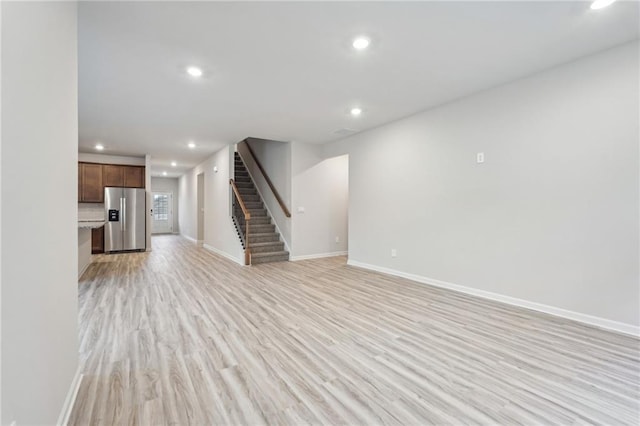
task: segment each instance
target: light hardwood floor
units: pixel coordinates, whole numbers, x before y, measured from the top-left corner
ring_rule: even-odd
[[[80,353],[84,376],[69,424],[86,425],[138,424],[143,425],[176,424],[180,425],[335,424],[369,425],[388,424],[639,424],[640,369],[639,340],[565,320],[347,266],[344,257],[242,267],[176,236],[158,236],[153,239],[154,252],[99,256],[82,277],[79,286]]]

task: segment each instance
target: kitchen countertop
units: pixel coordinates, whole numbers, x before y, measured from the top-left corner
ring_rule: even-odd
[[[103,226],[106,222],[103,220],[79,220],[78,223],[78,227],[79,229],[88,228],[99,228]]]

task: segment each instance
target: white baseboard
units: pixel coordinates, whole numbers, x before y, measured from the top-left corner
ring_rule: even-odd
[[[79,271],[78,276],[78,280],[80,279],[83,274],[87,269],[92,262],[92,260],[91,260],[82,268],[83,269]]]
[[[313,259],[331,257],[339,256],[343,256],[348,254],[348,251],[339,251],[337,252],[323,253],[308,255],[295,256],[291,256],[289,260],[292,261],[297,261]]]
[[[76,399],[82,381],[83,375],[80,366],[78,366],[67,395],[65,399],[63,407],[58,419],[57,424],[59,426],[66,426],[68,422]]]
[[[194,243],[197,243],[197,240],[184,234],[180,234],[182,237]]]
[[[348,265],[408,279],[421,283],[458,292],[483,298],[507,304],[545,313],[595,326],[601,328],[614,331],[621,333],[640,337],[640,327],[586,314],[508,296],[451,283],[417,275],[365,263],[349,259],[347,263]]]
[[[228,253],[225,252],[211,246],[207,244],[203,244],[203,247],[208,250],[214,253],[224,257],[232,261],[241,265],[244,265],[244,262],[241,262],[241,260],[234,257]]]

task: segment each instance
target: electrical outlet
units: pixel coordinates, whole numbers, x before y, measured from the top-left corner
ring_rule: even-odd
[[[391,257],[397,257],[397,250],[395,249],[391,249]]]
[[[480,152],[476,154],[476,157],[477,163],[484,163],[485,159],[485,156],[483,152]]]
[[[336,236],[335,239],[335,243],[339,243],[339,236]]]

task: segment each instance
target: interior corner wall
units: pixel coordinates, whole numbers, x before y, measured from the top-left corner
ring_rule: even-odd
[[[248,142],[255,155],[276,188],[288,209],[292,210],[291,197],[291,143],[252,138]],[[248,171],[252,177],[255,184],[281,235],[287,246],[291,248],[291,218],[287,218],[262,173],[243,144],[238,144],[237,148],[244,161]]]
[[[172,193],[173,227],[173,233],[180,233],[179,222],[179,179],[177,178],[151,177],[151,192],[168,192]]]
[[[78,271],[77,204],[78,118],[77,101],[77,6],[75,2],[1,2],[2,106],[2,155],[0,168],[2,209],[2,282],[1,353],[2,425],[8,425],[15,420],[18,425],[56,424],[78,367],[77,300]],[[56,206],[46,209],[44,216],[42,206]]]
[[[468,288],[528,301],[633,327],[640,325],[639,253],[639,45],[636,41],[457,101],[327,145],[326,156],[348,153],[350,170],[349,217],[349,260],[360,264],[464,286]],[[476,153],[485,154],[485,163],[477,164]],[[391,257],[391,249],[397,249],[397,257]]]
[[[348,239],[349,159],[347,154],[331,158],[325,158],[323,146],[294,142],[291,147],[292,179],[292,235],[291,256],[292,260],[323,256],[344,254],[348,247]],[[300,212],[298,208],[303,208],[305,212]]]
[[[203,162],[180,177],[179,184],[179,227],[181,234],[195,242],[197,237],[197,175],[204,172],[205,189],[204,200],[205,212],[205,233],[204,246],[239,263],[245,262],[241,244],[236,232],[231,216],[231,205],[229,183],[233,168],[233,151],[231,146],[225,146]],[[214,166],[218,171],[214,173]]]

